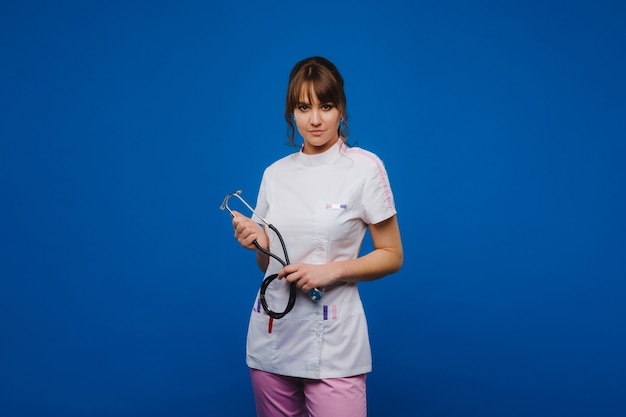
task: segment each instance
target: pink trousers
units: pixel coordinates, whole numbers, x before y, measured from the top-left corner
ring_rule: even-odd
[[[258,417],[367,417],[366,390],[366,374],[351,377],[323,379],[319,380],[284,376],[274,374],[258,370],[251,369],[252,384]]]

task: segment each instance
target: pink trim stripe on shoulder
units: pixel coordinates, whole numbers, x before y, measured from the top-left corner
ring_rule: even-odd
[[[382,183],[384,188],[385,198],[387,202],[389,208],[393,208],[392,194],[387,174],[381,159],[371,152],[365,150],[361,148],[354,148],[346,147],[345,154],[354,154],[362,156],[370,160],[375,164],[378,171],[379,175],[382,179]]]

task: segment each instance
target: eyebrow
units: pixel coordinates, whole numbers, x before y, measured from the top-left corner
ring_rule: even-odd
[[[312,106],[312,103],[304,101],[300,101],[295,104],[298,106],[304,105],[311,106]],[[322,106],[327,105],[331,105],[335,106],[335,103],[331,101],[326,101],[328,102],[320,102],[319,105]]]

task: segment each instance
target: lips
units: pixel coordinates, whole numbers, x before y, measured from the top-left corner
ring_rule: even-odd
[[[315,136],[319,136],[323,134],[325,132],[322,130],[313,130],[309,131],[309,133]]]

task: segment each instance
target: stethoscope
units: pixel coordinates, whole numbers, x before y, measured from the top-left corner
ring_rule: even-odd
[[[242,190],[238,190],[233,193],[227,195],[220,207],[221,210],[227,210],[233,218],[234,214],[228,205],[228,201],[232,196],[236,197],[258,218],[269,228],[276,234],[281,244],[284,255],[284,260],[275,254],[265,249],[255,239],[253,243],[258,250],[278,261],[284,267],[290,263],[285,243],[278,229],[256,213],[254,209],[241,197]],[[267,289],[271,282],[277,278],[279,274],[274,274],[265,278],[262,283],[260,289],[260,298],[261,304],[266,313],[274,319],[279,319],[283,317],[291,311],[295,304],[297,293],[297,288],[295,282],[290,283],[290,293],[287,305],[283,312],[274,312],[269,307],[265,295]],[[314,301],[319,301],[323,297],[324,289],[312,288],[308,293],[310,299]]]

